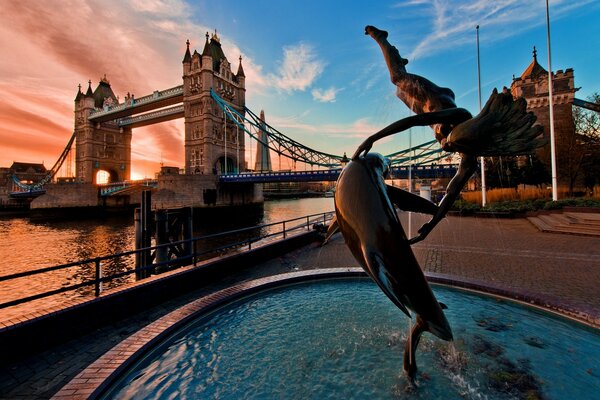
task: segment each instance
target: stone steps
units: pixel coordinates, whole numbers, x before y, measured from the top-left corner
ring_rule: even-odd
[[[591,236],[600,236],[600,214],[572,212],[566,212],[562,213],[542,214],[528,218],[528,220],[542,232],[562,233]]]

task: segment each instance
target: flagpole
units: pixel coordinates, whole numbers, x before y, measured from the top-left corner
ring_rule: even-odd
[[[549,14],[549,1],[546,0],[546,15],[547,35],[548,57],[548,78],[549,100],[550,133],[551,156],[552,190],[552,195],[553,201],[558,201],[557,178],[556,149],[554,126],[553,101],[553,89],[551,59],[550,23]]]
[[[478,86],[478,93],[479,111],[481,112],[482,107],[481,96],[481,90],[480,67],[480,61],[479,38],[479,25],[477,25],[476,28],[477,57],[477,64]],[[482,207],[485,207],[487,203],[486,192],[485,167],[485,158],[480,156],[481,172],[481,180],[482,202]]]

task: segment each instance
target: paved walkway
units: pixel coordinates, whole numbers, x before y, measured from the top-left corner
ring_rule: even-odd
[[[594,237],[541,232],[525,219],[504,219],[447,217],[426,240],[414,246],[415,254],[426,271],[453,275],[459,278],[482,281],[562,303],[600,322],[600,247]],[[129,319],[102,328],[82,337],[0,369],[0,399],[48,399],[80,371],[119,342],[150,322],[195,299],[242,281],[284,272],[317,268],[346,267],[357,265],[339,235],[326,246],[312,245],[244,271],[221,282],[165,303]],[[413,233],[424,219],[413,215]]]

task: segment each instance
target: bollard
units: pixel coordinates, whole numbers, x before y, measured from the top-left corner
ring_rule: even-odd
[[[134,212],[135,236],[135,249],[137,250],[143,247],[143,238],[141,219],[141,212],[140,208],[136,208]],[[140,270],[143,266],[142,261],[142,255],[140,251],[136,251],[135,256],[135,271],[136,279],[139,280],[143,278],[143,271]]]
[[[100,295],[102,291],[102,284],[101,280],[102,276],[101,265],[100,260],[96,259],[95,262],[95,295],[96,297],[100,296]]]
[[[158,246],[155,251],[156,263],[158,265],[156,269],[158,273],[166,271],[169,267],[168,262],[169,261],[168,254],[169,248],[165,245],[169,242],[168,237],[168,216],[166,210],[157,210],[155,214],[156,224],[156,246]]]

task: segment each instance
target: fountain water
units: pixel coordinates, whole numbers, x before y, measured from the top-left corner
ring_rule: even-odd
[[[600,356],[600,333],[553,315],[505,300],[434,286],[435,296],[448,305],[446,312],[457,338],[453,346],[430,335],[423,337],[419,346],[420,367],[413,385],[402,371],[402,358],[398,356],[402,349],[409,320],[386,298],[372,281],[365,279],[341,279],[306,283],[272,289],[237,301],[201,317],[166,340],[125,373],[103,398],[386,398],[395,397],[417,399],[442,398],[446,399],[565,398],[591,398],[597,389],[600,376],[596,363]],[[569,337],[568,347],[564,342],[564,337]]]

